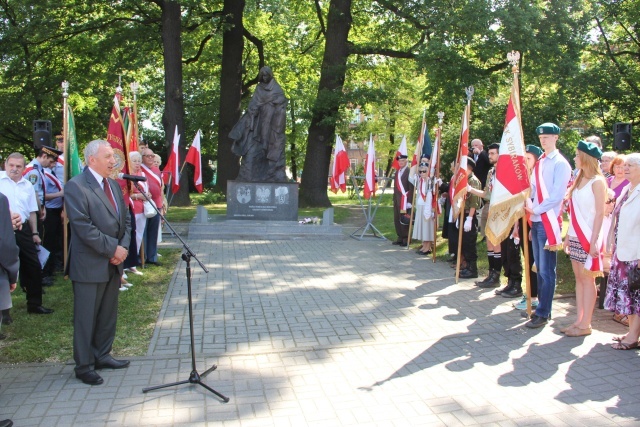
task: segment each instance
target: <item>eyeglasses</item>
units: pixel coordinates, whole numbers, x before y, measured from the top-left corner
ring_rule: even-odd
[[[426,173],[429,171],[423,170],[421,170],[417,172],[421,173]]]
[[[608,204],[615,203],[616,199],[617,198],[611,198],[607,200],[606,204]]]
[[[148,155],[143,155],[143,157],[154,157],[154,154],[146,154]]]

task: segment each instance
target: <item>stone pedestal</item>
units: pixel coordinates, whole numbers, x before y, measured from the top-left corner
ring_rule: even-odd
[[[298,221],[298,184],[286,182],[279,183],[265,182],[251,182],[227,181],[227,219],[246,220],[291,221]]]

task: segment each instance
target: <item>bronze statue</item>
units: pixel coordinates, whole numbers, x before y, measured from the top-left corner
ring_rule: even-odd
[[[234,142],[231,149],[234,154],[241,157],[241,164],[237,181],[282,182],[287,182],[285,170],[285,133],[287,100],[282,89],[273,76],[272,70],[265,66],[259,71],[259,83],[246,111],[228,135]]]

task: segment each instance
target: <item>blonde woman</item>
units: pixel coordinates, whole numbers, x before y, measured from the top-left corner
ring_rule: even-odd
[[[570,205],[570,216],[569,229],[563,243],[563,248],[570,257],[576,283],[576,302],[577,316],[575,321],[567,327],[560,330],[568,336],[577,337],[592,334],[591,321],[597,294],[596,290],[595,277],[602,276],[602,239],[601,230],[603,222],[607,184],[597,161],[601,158],[602,152],[596,144],[580,140],[578,144],[574,161],[578,172],[575,180],[569,190],[567,195]]]

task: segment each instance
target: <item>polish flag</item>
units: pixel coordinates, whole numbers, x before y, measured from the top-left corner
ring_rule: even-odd
[[[375,166],[375,149],[373,140],[371,135],[368,150],[365,161],[365,170],[364,193],[364,199],[370,199],[373,195],[374,197],[377,190],[377,184]],[[406,144],[405,147],[406,150]]]
[[[201,161],[201,148],[200,146],[201,132],[199,129],[195,137],[193,142],[187,153],[185,160],[186,163],[189,163],[194,166],[194,185],[198,192],[202,194],[203,188],[202,172]]]
[[[392,163],[392,167],[397,170],[401,169],[398,161],[397,158],[400,154],[401,155],[407,156],[407,145],[406,138],[407,137],[403,136],[401,143],[395,155]]]
[[[163,171],[171,174],[171,191],[174,195],[179,189],[179,157],[178,153],[180,136],[178,132],[178,127],[176,125],[172,147],[172,151],[166,164]]]
[[[346,185],[345,172],[349,169],[350,163],[347,152],[339,135],[336,135],[336,142],[333,165],[332,176],[330,182],[332,192],[337,193],[339,188],[344,193],[346,190]]]

